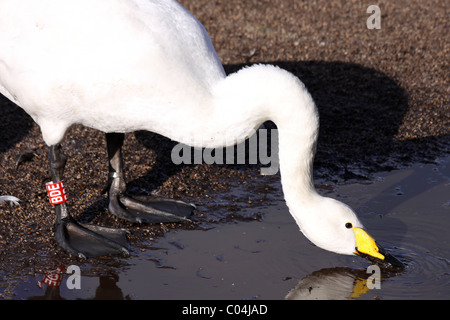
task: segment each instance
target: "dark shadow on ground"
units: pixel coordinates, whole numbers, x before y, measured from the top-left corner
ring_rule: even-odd
[[[432,137],[400,141],[395,138],[408,108],[408,95],[397,83],[382,72],[353,63],[316,61],[288,62],[264,62],[276,65],[293,73],[303,81],[316,102],[320,115],[320,132],[315,161],[315,177],[335,182],[357,179],[367,179],[372,172],[389,171],[416,161],[431,161],[444,152],[448,136]],[[147,175],[138,180],[145,180],[153,188],[164,182],[167,177],[180,171],[186,164],[174,165],[170,158],[170,152],[177,143],[149,132],[136,132],[136,138],[147,148],[154,149],[158,154],[157,165]],[[247,65],[224,65],[227,74],[233,73]],[[253,168],[259,169],[261,164],[255,165],[226,165],[238,170]],[[271,122],[264,124],[267,129],[277,128]],[[164,175],[158,175],[156,171],[163,171]]]
[[[31,117],[20,108],[13,103],[8,100],[7,98],[0,94],[0,153],[2,153],[14,146],[18,142],[22,140],[28,133],[31,129],[33,125],[33,121]]]

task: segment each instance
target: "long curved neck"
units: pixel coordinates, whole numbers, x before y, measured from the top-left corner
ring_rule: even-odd
[[[316,193],[313,181],[313,165],[319,126],[319,119],[317,110],[311,96],[303,86],[296,103],[290,104],[285,106],[286,110],[283,114],[280,109],[274,121],[277,124],[279,136],[279,157],[281,178],[282,186],[287,205],[291,209],[291,213],[297,212],[298,208],[304,203],[310,200]]]
[[[279,136],[279,155],[281,178],[284,195],[287,203],[290,208],[295,207],[300,207],[302,202],[310,200],[311,196],[316,194],[313,181],[313,164],[317,138],[317,121],[315,117],[309,117],[305,118],[301,115],[302,111],[297,114],[292,114],[289,118],[289,123],[278,124]]]
[[[216,132],[231,129],[238,142],[246,138],[249,129],[254,130],[264,121],[271,120],[275,122],[278,128],[279,140],[279,155],[280,167],[283,190],[287,204],[291,208],[300,206],[302,201],[306,201],[316,194],[312,177],[314,156],[318,134],[319,122],[318,113],[312,98],[298,78],[284,70],[271,66],[254,66],[240,71],[236,74],[230,76],[220,84],[215,93],[217,101],[215,116],[218,120],[213,123],[219,123],[224,125],[216,128]]]

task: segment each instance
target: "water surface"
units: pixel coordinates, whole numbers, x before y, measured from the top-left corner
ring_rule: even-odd
[[[397,272],[381,271],[380,289],[369,289],[365,280],[371,275],[366,272],[371,263],[359,257],[338,255],[315,247],[300,232],[283,201],[278,201],[273,205],[261,208],[262,218],[258,221],[236,221],[214,224],[205,230],[171,230],[162,238],[156,240],[146,249],[126,260],[127,266],[98,277],[91,271],[99,266],[88,263],[81,266],[81,290],[68,289],[66,283],[69,275],[65,275],[61,284],[58,288],[38,288],[36,282],[43,279],[43,274],[15,281],[13,299],[48,298],[79,299],[328,299],[450,299],[450,159],[446,158],[433,164],[418,164],[405,169],[379,174],[370,182],[358,182],[321,189],[321,193],[345,202],[357,211],[363,223],[375,239],[406,265],[405,271]],[[250,210],[243,205],[242,211]]]

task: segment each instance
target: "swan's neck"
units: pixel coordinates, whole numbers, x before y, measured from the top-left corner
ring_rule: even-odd
[[[292,115],[290,118],[292,122],[288,123],[283,126],[279,125],[279,154],[281,179],[284,195],[292,214],[292,208],[298,208],[312,200],[316,194],[313,181],[313,163],[317,137],[317,121],[316,117],[307,119],[301,117],[297,118]]]
[[[319,124],[318,113],[312,98],[298,78],[287,72],[276,67],[262,66],[256,66],[241,71],[234,75],[229,76],[217,89],[215,96],[217,100],[216,113],[216,132],[223,132],[231,130],[238,142],[245,139],[250,130],[258,128],[261,123],[267,120],[271,120],[275,122],[278,128],[279,140],[279,156],[281,177],[284,195],[291,212],[295,216],[293,208],[296,208],[315,198],[316,193],[313,182],[313,163]]]

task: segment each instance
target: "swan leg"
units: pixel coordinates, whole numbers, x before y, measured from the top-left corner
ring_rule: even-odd
[[[125,195],[126,185],[123,175],[123,168],[122,147],[124,139],[124,134],[120,133],[107,133],[106,135],[109,163],[109,209],[112,214],[132,222],[139,223],[154,223],[177,222],[190,221],[189,218],[195,209],[194,205],[171,199],[164,199],[148,196],[142,197],[133,197]]]
[[[64,202],[54,205],[56,214],[55,233],[55,238],[57,242],[62,248],[70,253],[84,258],[89,257],[123,253],[128,255],[129,253],[126,248],[127,244],[127,231],[123,229],[115,229],[78,223],[69,213],[65,201]],[[59,144],[49,147],[49,157],[50,171],[52,180],[58,182],[63,181],[63,174],[65,165],[67,159],[63,153]]]

